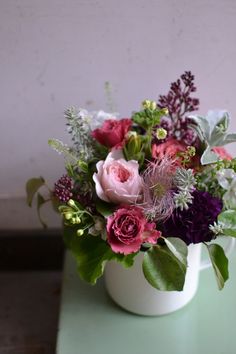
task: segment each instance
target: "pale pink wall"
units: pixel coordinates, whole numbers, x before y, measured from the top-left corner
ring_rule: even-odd
[[[201,100],[201,112],[205,113],[208,108],[227,108],[235,118],[236,112],[236,72],[235,68],[236,58],[236,0],[200,0],[196,1],[178,0],[142,0],[138,1],[96,0],[0,0],[0,163],[0,197],[9,197],[24,196],[24,181],[31,176],[43,175],[51,181],[61,175],[64,161],[47,147],[48,137],[56,137],[66,140],[63,112],[66,107],[72,104],[90,109],[105,109],[104,81],[109,80],[114,88],[114,98],[117,110],[127,117],[132,110],[138,109],[141,101],[145,98],[156,98],[159,93],[165,93],[170,82],[174,80],[186,69],[191,69],[196,76],[199,96]],[[233,124],[236,131],[236,120]]]

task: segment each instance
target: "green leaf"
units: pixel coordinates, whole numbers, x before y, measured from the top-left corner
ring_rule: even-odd
[[[218,221],[221,226],[223,230],[224,235],[229,236],[236,237],[236,210],[227,210],[218,215]]]
[[[118,253],[113,253],[112,251],[112,258],[109,260],[114,260],[122,264],[123,267],[128,268],[132,266],[133,266],[135,256],[139,253],[132,253],[128,255],[125,256],[125,255]]]
[[[119,254],[115,254],[107,243],[99,237],[94,236],[86,235],[79,237],[76,235],[77,227],[65,227],[64,232],[64,239],[67,246],[71,250],[75,257],[77,262],[78,268],[78,272],[81,278],[90,284],[94,285],[99,277],[103,274],[106,262],[110,260],[115,260],[121,263],[125,267],[129,267],[133,265],[135,254],[133,254],[126,256]]]
[[[43,220],[41,216],[40,210],[42,205],[43,205],[49,200],[45,200],[43,196],[39,193],[37,195],[37,211],[39,220],[44,228],[47,228],[47,226],[45,222]]]
[[[76,257],[78,267],[78,271],[82,279],[92,284],[95,284],[98,278],[103,274],[106,261],[111,259],[111,250],[105,242],[98,237],[90,236],[86,236],[77,238],[76,247],[72,247],[72,251]]]
[[[169,249],[180,262],[186,267],[187,267],[187,261],[188,249],[185,242],[179,238],[175,237],[167,237],[169,238],[164,238],[166,245]]]
[[[27,181],[26,186],[27,200],[27,204],[31,207],[34,196],[40,187],[44,185],[45,184],[45,180],[41,177],[37,178],[32,178]]]
[[[212,264],[215,274],[219,290],[223,289],[224,285],[226,281],[229,277],[228,270],[228,261],[227,257],[226,257],[223,249],[220,245],[216,244],[209,244],[211,245],[206,245],[208,250],[209,254]]]
[[[97,210],[102,216],[107,217],[111,215],[114,211],[116,207],[113,205],[109,203],[105,202],[100,199],[97,199],[96,204],[96,208]]]
[[[159,290],[166,291],[171,291],[175,290],[179,291],[183,290],[185,280],[186,270],[187,269],[186,264],[187,264],[186,257],[186,250],[183,246],[182,252],[180,249],[183,245],[181,243],[181,247],[176,246],[177,244],[171,246],[173,252],[169,249],[171,242],[166,245],[158,245],[151,248],[145,253],[143,263],[143,272],[145,277],[150,284],[154,287]],[[182,263],[173,253],[174,251],[183,261]]]

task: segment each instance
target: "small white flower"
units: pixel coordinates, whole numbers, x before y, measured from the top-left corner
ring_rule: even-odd
[[[158,140],[160,140],[165,139],[167,135],[167,131],[163,128],[158,128],[156,132],[156,136]]]
[[[97,236],[101,235],[102,239],[105,240],[106,240],[107,236],[106,233],[106,229],[104,219],[100,217],[95,217],[94,220],[95,220],[95,224],[91,227],[89,229],[89,234],[91,234],[93,236]]]
[[[220,235],[223,235],[224,232],[223,231],[222,225],[216,222],[214,222],[214,224],[209,226],[209,228],[216,236]]]

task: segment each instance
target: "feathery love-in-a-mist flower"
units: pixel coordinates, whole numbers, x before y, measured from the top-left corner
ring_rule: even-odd
[[[171,214],[175,206],[174,199],[174,185],[173,181],[175,170],[174,161],[167,158],[163,158],[162,160],[157,160],[153,163],[150,163],[146,170],[144,172],[142,176],[143,188],[143,200],[142,207],[144,212],[147,217],[157,222],[162,221],[168,218]]]

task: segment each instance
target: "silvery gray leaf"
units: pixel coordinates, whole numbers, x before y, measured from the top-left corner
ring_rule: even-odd
[[[204,165],[205,165],[217,162],[219,159],[219,158],[215,153],[211,151],[209,145],[206,150],[204,152],[201,157],[201,164]]]
[[[201,137],[202,137],[207,140],[210,138],[210,126],[206,117],[200,116],[198,116],[192,115],[188,117],[195,122],[196,122],[199,128],[198,130],[198,132],[200,128],[200,138],[202,141]],[[197,130],[196,127],[193,126],[194,129]]]

